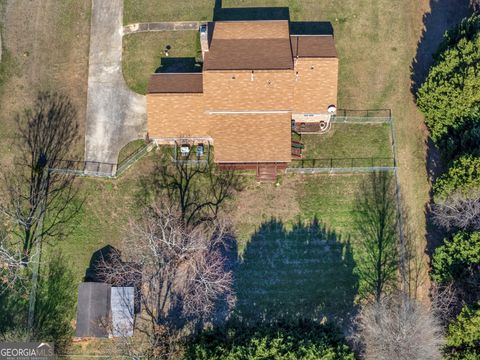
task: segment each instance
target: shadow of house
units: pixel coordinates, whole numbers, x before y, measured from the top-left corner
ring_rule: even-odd
[[[253,7],[231,8],[223,8],[220,6],[215,6],[213,16],[213,21],[235,21],[250,20],[248,21],[257,20],[288,20],[290,19],[288,7]]]
[[[273,220],[264,223],[252,237],[245,251],[243,259],[235,273],[235,287],[237,298],[236,315],[247,323],[268,322],[280,320],[292,320],[300,318],[319,320],[325,317],[341,323],[350,317],[354,309],[354,300],[358,287],[358,280],[354,272],[354,262],[350,242],[342,242],[335,232],[329,231],[314,218],[308,225],[298,223],[288,232],[281,221]]]
[[[331,23],[327,21],[297,21],[295,22],[290,22],[290,33],[298,35],[333,35],[334,31],[333,27]]]
[[[179,73],[202,72],[202,64],[197,61],[195,57],[162,57],[160,65],[155,71],[155,73]]]
[[[322,21],[303,21],[291,22],[290,19],[289,7],[253,7],[231,8],[221,8],[221,1],[217,1],[214,10],[213,21],[234,21],[279,20],[288,20],[290,23],[290,33],[298,35],[333,35],[333,27],[330,22]],[[215,25],[209,24],[210,27]]]

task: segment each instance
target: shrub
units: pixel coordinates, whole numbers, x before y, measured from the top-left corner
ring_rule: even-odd
[[[51,258],[48,264],[48,270],[46,276],[40,280],[35,310],[34,335],[38,339],[55,343],[55,351],[62,352],[69,346],[73,333],[73,328],[71,322],[75,314],[75,308],[77,288],[75,284],[73,273],[68,266],[68,263],[64,257],[57,254]]]
[[[436,200],[443,200],[448,196],[456,192],[466,195],[480,187],[480,158],[467,155],[456,160],[445,174],[438,178],[433,187]]]
[[[480,266],[480,232],[475,232],[470,234],[465,232],[460,232],[454,235],[452,239],[447,239],[444,244],[436,249],[432,261],[432,279],[438,283],[444,283],[452,281],[460,281],[476,275]]]
[[[331,325],[314,323],[309,321],[301,321],[296,324],[277,323],[255,327],[245,327],[238,323],[231,323],[224,327],[211,330],[203,333],[188,347],[185,359],[234,360],[242,360],[269,359],[276,360],[317,359],[334,360],[339,359],[354,360],[353,354],[344,341],[337,329]]]
[[[448,33],[440,49],[441,53],[438,54],[434,65],[430,70],[426,80],[417,93],[417,104],[425,116],[425,122],[430,130],[433,141],[442,148],[443,143],[448,136],[449,132],[461,128],[465,122],[474,119],[478,123],[480,119],[480,76],[478,76],[480,69],[480,38],[477,18],[475,14],[474,17],[466,20],[455,30]]]
[[[459,359],[472,360],[480,358],[480,306],[477,304],[471,308],[467,306],[464,307],[455,321],[450,324],[448,328],[447,339],[445,350],[445,359]]]

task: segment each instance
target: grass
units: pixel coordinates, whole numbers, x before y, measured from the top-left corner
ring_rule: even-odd
[[[424,245],[424,235],[425,227],[424,206],[428,199],[429,184],[426,179],[424,139],[426,135],[421,114],[417,110],[410,92],[410,65],[416,54],[417,42],[423,29],[422,16],[428,8],[428,1],[424,0],[407,5],[401,2],[360,0],[330,1],[294,0],[223,0],[223,7],[276,6],[289,6],[292,20],[330,21],[334,28],[337,49],[340,61],[339,82],[339,108],[391,108],[396,121],[398,153],[400,166],[399,173],[404,201],[410,212],[420,246]],[[199,20],[212,13],[214,1],[196,1],[195,5],[184,5],[185,2],[145,0],[141,1],[127,0],[125,10],[125,22],[145,21]],[[198,16],[194,13],[193,6],[198,10]]]
[[[300,141],[306,146],[303,152],[303,161],[301,160],[292,162],[291,166],[295,167],[299,166],[306,167],[348,167],[371,166],[391,166],[393,163],[393,154],[391,146],[390,128],[389,124],[334,124],[327,134],[303,134]]]
[[[82,159],[84,150],[84,137],[86,106],[91,1],[64,0],[60,2],[53,0],[29,3],[27,7],[23,2],[9,2],[8,11],[4,11],[5,2],[0,3],[0,23],[2,23],[2,45],[4,49],[0,74],[1,82],[0,99],[0,141],[1,163],[10,163],[13,155],[10,144],[16,130],[15,115],[30,107],[38,92],[42,90],[56,91],[68,96],[77,110],[79,123],[79,140],[72,151],[76,159]],[[25,23],[24,19],[37,19]]]
[[[391,108],[395,121],[397,139],[400,183],[402,190],[402,200],[411,220],[411,227],[415,234],[420,251],[425,248],[425,218],[424,211],[428,198],[429,185],[426,174],[425,159],[425,139],[427,135],[423,122],[423,118],[417,109],[410,91],[411,79],[410,66],[416,55],[417,45],[423,30],[423,16],[429,9],[429,0],[408,3],[383,0],[373,2],[369,0],[323,1],[301,0],[223,0],[223,7],[274,6],[289,6],[291,20],[320,21],[330,21],[334,28],[336,46],[340,61],[338,107],[358,109]],[[204,1],[196,1],[194,6],[199,8],[197,17],[191,9],[186,9],[183,2],[169,1],[143,0],[140,7],[142,12],[135,12],[135,21],[152,21],[199,20],[212,13],[212,2]],[[125,12],[127,21],[133,21],[131,9],[127,6]],[[133,0],[127,0],[126,3],[137,3]]]
[[[130,142],[126,145],[120,150],[117,163],[120,164],[127,159],[138,150],[144,146],[145,146],[145,140],[141,139],[138,139]]]
[[[198,71],[202,69],[195,65],[200,52],[199,37],[198,31],[173,31],[171,32],[159,32],[131,34],[123,38],[123,75],[128,86],[134,91],[141,94],[146,94],[149,78],[151,74],[158,71],[165,72],[180,72]],[[169,57],[165,57],[164,50],[167,45],[171,46],[169,53]],[[180,58],[186,58],[182,62]]]
[[[347,241],[351,239],[354,254],[351,211],[361,175],[322,175],[301,177],[283,176],[280,186],[253,183],[237,198],[233,216],[243,262],[239,269],[239,301],[246,300],[243,304],[257,302],[260,310],[278,309],[280,304],[291,314],[298,304],[300,312],[311,311],[315,315],[322,311],[344,313],[351,305],[351,291],[356,284],[349,271],[342,272],[348,262],[348,254]],[[392,108],[396,123],[402,191],[413,227],[418,233],[419,248],[424,246],[424,205],[428,198],[428,185],[425,171],[424,132],[421,115],[417,111],[410,92],[410,66],[422,28],[422,18],[426,1],[407,4],[401,2],[358,0],[333,1],[287,0],[256,1],[248,0],[224,0],[223,6],[291,6],[292,20],[327,20],[332,22],[340,60],[339,95],[339,108]],[[84,96],[86,85],[85,66],[88,50],[83,36],[88,33],[88,13],[73,6],[69,11],[82,13],[79,17],[44,16],[39,18],[65,20],[61,36],[47,26],[36,38],[43,43],[35,45],[34,37],[17,37],[19,44],[7,43],[22,75],[9,78],[1,98],[2,120],[23,107],[23,103],[13,105],[11,100],[30,96],[34,88],[43,83],[60,87],[79,98]],[[119,180],[109,181],[81,179],[82,188],[89,196],[74,232],[57,245],[71,261],[80,283],[92,252],[106,244],[119,245],[125,233],[124,229],[137,185],[131,170]],[[124,38],[124,74],[129,86],[144,94],[149,75],[159,67],[164,47],[171,44],[170,57],[196,57],[197,41],[195,32],[134,34]],[[128,23],[142,21],[203,20],[212,16],[213,1],[198,0],[194,2],[180,1],[126,0],[124,22]],[[328,230],[325,234],[335,234],[335,241],[310,244],[301,242],[312,238],[306,227],[294,233],[297,221],[311,220],[315,215]],[[346,132],[339,141],[326,137],[318,147],[340,154],[348,152],[349,138]],[[371,143],[363,151],[382,152],[382,144]],[[31,7],[19,7],[20,18],[29,18]],[[314,268],[309,252],[326,262]],[[143,172],[142,164],[149,160],[144,159],[134,166],[136,175]],[[335,292],[335,285],[344,280],[345,293]],[[74,74],[82,74],[80,87],[73,79]],[[252,288],[249,280],[255,276],[259,285]],[[312,309],[314,300],[327,305]],[[239,312],[249,312],[240,301]],[[352,142],[366,137],[350,137]],[[34,28],[22,33],[35,34]],[[308,270],[312,276],[305,280]],[[271,222],[273,217],[282,223]],[[73,31],[67,31],[69,22]],[[331,308],[337,301],[337,310]],[[37,65],[33,59],[41,59]],[[74,34],[83,34],[77,39]],[[325,245],[331,246],[328,252]]]
[[[137,206],[135,201],[137,193],[140,189],[139,177],[149,172],[152,156],[147,156],[136,163],[136,171],[128,171],[122,176],[115,180],[105,180],[93,178],[77,178],[77,185],[80,191],[79,196],[85,201],[81,211],[74,220],[71,233],[65,238],[50,246],[44,248],[45,252],[60,250],[71,263],[71,267],[75,273],[76,280],[81,283],[93,252],[108,244],[121,249],[122,243],[128,229],[128,221],[131,216],[136,214]]]
[[[200,21],[211,20],[215,0],[197,0],[193,1],[179,0],[162,1],[142,0],[124,0],[124,16],[123,21],[125,25],[133,23],[142,22],[178,21]]]
[[[272,318],[286,316],[301,316],[316,319],[326,316],[341,321],[351,311],[355,303],[358,280],[355,274],[355,261],[361,261],[355,250],[356,237],[353,231],[352,213],[356,196],[360,183],[365,179],[365,175],[313,175],[304,177],[294,176],[283,176],[280,187],[270,184],[253,185],[245,192],[240,194],[235,204],[235,225],[241,262],[238,267],[235,284],[238,300],[235,312],[246,318]]]
[[[348,242],[343,242],[335,232],[330,232],[317,223],[297,223],[288,231],[280,220],[272,220],[262,224],[252,237],[245,250],[242,261],[237,268],[235,286],[237,298],[235,312],[243,318],[254,321],[260,319],[295,319],[299,317],[317,320],[325,317],[334,318],[339,322],[346,318],[354,305],[357,287],[357,279],[354,273],[354,263],[352,250]]]

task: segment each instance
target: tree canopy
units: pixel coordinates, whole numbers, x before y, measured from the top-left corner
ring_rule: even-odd
[[[435,65],[431,68],[426,80],[417,93],[417,104],[425,116],[425,121],[430,131],[433,141],[438,145],[445,145],[452,132],[457,131],[470,122],[477,124],[480,122],[480,39],[478,23],[480,22],[478,15],[474,15],[469,19],[465,20],[458,28],[446,34],[445,39],[436,58]]]
[[[480,187],[480,158],[467,155],[461,157],[454,162],[447,172],[437,179],[433,187],[436,200],[443,200],[454,193],[459,193],[464,196],[469,195],[471,192]]]
[[[186,353],[186,359],[233,360],[254,360],[258,359],[287,360],[308,359],[343,360],[354,360],[354,355],[344,342],[338,330],[329,324],[320,324],[308,321],[301,321],[295,324],[279,323],[267,325],[261,325],[257,327],[245,327],[238,323],[224,327],[205,332],[191,344]]]
[[[450,324],[448,328],[447,338],[445,352],[445,358],[453,360],[458,359],[472,360],[480,358],[480,308],[479,303],[472,307],[465,306],[455,321]]]
[[[459,232],[450,239],[446,239],[445,244],[436,249],[432,261],[432,279],[438,283],[443,283],[457,280],[461,280],[477,273],[480,265],[480,232],[469,233],[465,232]]]

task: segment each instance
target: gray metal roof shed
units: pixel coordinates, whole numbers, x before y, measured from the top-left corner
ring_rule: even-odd
[[[80,284],[78,294],[77,313],[76,336],[79,337],[108,337],[108,330],[105,325],[110,315],[110,292],[111,286],[103,283],[87,282]]]

